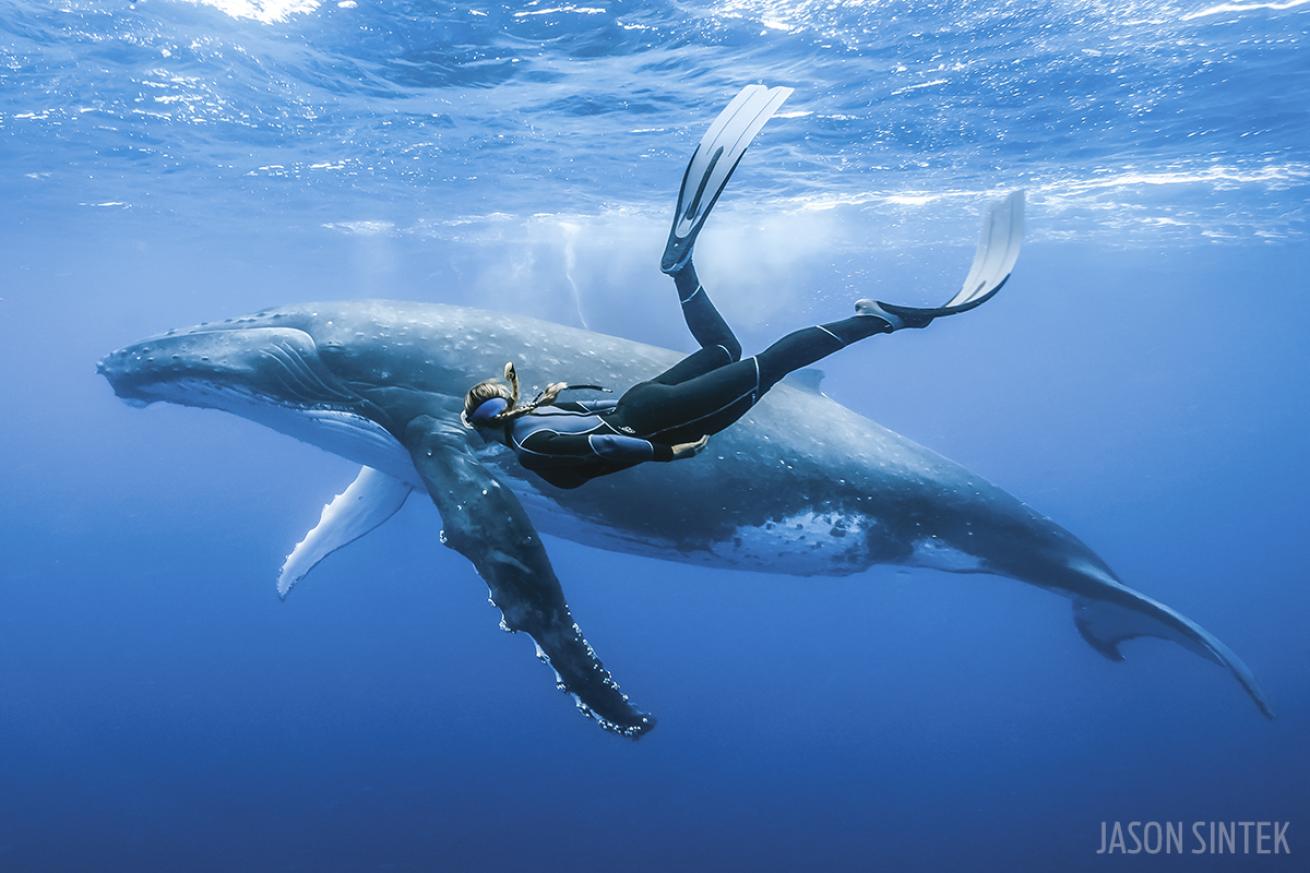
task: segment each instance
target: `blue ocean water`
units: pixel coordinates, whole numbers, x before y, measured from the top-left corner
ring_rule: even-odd
[[[0,870],[916,870],[1297,869],[1310,805],[1307,591],[1307,257],[1310,253],[1310,2],[818,2],[433,4],[359,0],[15,1],[0,8],[0,458]],[[94,370],[103,353],[154,332],[283,303],[381,296],[515,311],[689,351],[671,287],[656,268],[682,166],[707,123],[740,86],[757,80],[797,90],[746,157],[697,249],[701,275],[750,348],[800,325],[845,314],[858,295],[929,304],[950,295],[969,261],[980,205],[1001,190],[1028,190],[1028,241],[1011,285],[989,306],[920,334],[879,338],[824,362],[830,396],[988,477],[1078,534],[1130,584],[1202,623],[1252,666],[1279,714],[1264,721],[1223,671],[1158,640],[1126,644],[1126,663],[1106,662],[1076,634],[1065,599],[996,577],[882,569],[846,578],[805,578],[707,569],[547,542],[574,611],[610,667],[660,726],[637,744],[598,732],[555,691],[527,641],[502,635],[468,562],[440,545],[436,510],[416,498],[389,524],[331,558],[284,604],[272,587],[280,561],[356,471],[350,463],[220,412],[123,405]],[[1098,857],[1102,820],[1291,820],[1292,858]]]

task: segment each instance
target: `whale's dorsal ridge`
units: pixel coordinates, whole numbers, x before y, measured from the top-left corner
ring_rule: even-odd
[[[826,376],[826,372],[818,368],[804,368],[790,373],[784,378],[784,383],[811,393],[823,396],[822,383]]]

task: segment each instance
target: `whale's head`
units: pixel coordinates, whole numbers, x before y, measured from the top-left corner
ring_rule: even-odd
[[[356,399],[325,366],[314,339],[308,332],[292,327],[219,327],[205,326],[171,331],[116,350],[101,360],[97,368],[120,398],[131,404],[144,406],[157,401],[232,411],[253,404],[308,408],[347,408],[356,404]]]
[[[421,328],[380,321],[358,305],[274,310],[225,322],[172,330],[116,350],[99,362],[98,369],[121,399],[138,407],[160,402],[220,410],[244,417],[369,466],[393,467],[396,462],[378,457],[401,451],[397,439],[410,419],[421,413],[444,415],[457,423],[459,408],[473,372],[451,351],[459,339],[450,331],[468,329],[445,318],[429,319]]]

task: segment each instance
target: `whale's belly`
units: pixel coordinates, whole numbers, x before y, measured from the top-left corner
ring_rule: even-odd
[[[703,538],[683,538],[673,529],[663,536],[614,526],[570,512],[544,493],[517,480],[511,485],[539,532],[605,550],[715,567],[756,570],[792,575],[845,575],[865,569],[871,564],[868,544],[878,522],[866,516],[801,511],[775,521],[737,526],[732,532],[706,543]]]

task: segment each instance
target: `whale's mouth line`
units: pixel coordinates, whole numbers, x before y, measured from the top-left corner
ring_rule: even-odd
[[[336,426],[345,421],[367,422],[369,427],[382,427],[369,413],[374,405],[363,398],[341,391],[331,391],[332,396],[322,399],[304,393],[304,384],[293,378],[279,381],[279,387],[285,391],[275,393],[221,380],[193,376],[137,386],[133,395],[119,398],[130,406],[144,408],[159,402],[194,408],[214,410],[265,423],[270,416],[291,415],[316,424],[330,423]]]
[[[196,376],[146,384],[135,388],[136,396],[119,398],[129,405],[140,407],[162,402],[192,407],[227,410],[229,405],[260,406],[292,412],[310,413],[314,412],[358,414],[344,404],[337,405],[302,399],[288,400],[244,386]]]

